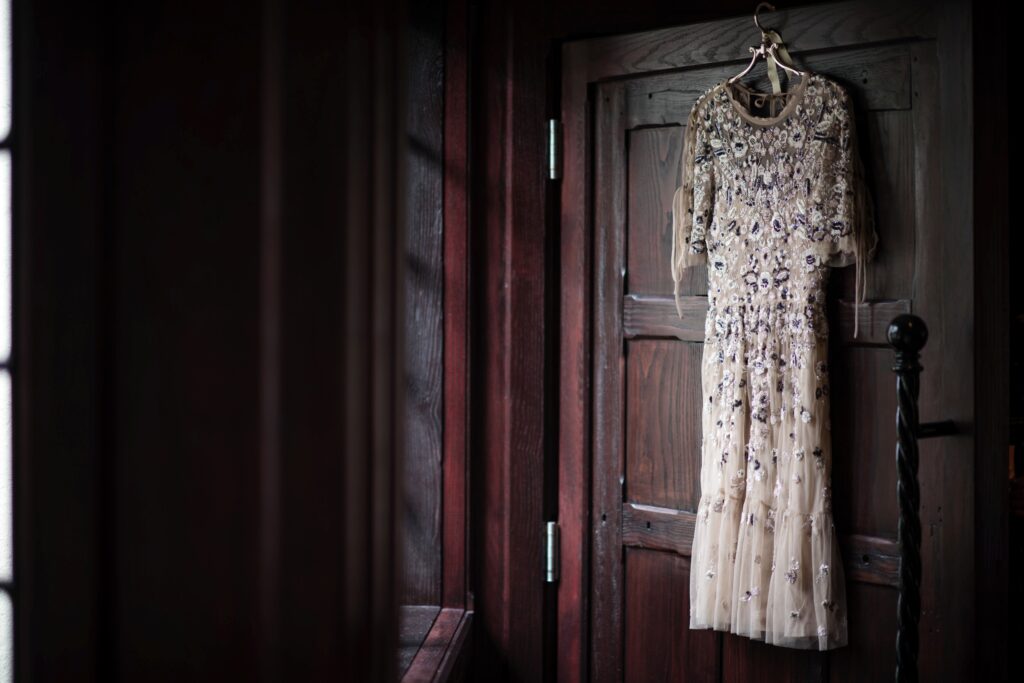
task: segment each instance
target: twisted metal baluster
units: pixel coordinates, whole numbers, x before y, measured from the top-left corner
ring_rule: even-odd
[[[898,540],[900,547],[900,563],[897,626],[896,683],[918,682],[918,626],[920,615],[921,547],[921,526],[919,516],[920,494],[918,479],[918,437],[919,431],[918,410],[919,378],[922,367],[919,362],[919,353],[927,339],[927,328],[919,317],[909,314],[896,316],[888,328],[888,340],[896,350],[894,370],[897,374],[897,439],[896,458],[898,474],[897,490],[899,505]]]

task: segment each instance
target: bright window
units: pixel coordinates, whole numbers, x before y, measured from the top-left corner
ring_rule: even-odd
[[[0,683],[13,681],[13,604],[12,594],[14,587],[12,496],[13,481],[12,472],[13,447],[12,420],[12,238],[12,214],[11,210],[12,186],[12,153],[11,149],[12,109],[12,89],[11,5],[10,0],[0,0]]]

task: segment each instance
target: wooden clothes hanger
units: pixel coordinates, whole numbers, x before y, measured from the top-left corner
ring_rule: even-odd
[[[761,43],[759,47],[750,47],[749,51],[753,54],[751,60],[747,67],[740,73],[728,79],[727,84],[734,84],[751,70],[759,57],[765,57],[768,67],[768,76],[771,82],[773,93],[777,94],[781,93],[781,87],[776,66],[777,64],[793,75],[806,78],[807,72],[794,68],[792,60],[779,33],[771,29],[766,30],[759,22],[759,12],[764,7],[774,12],[775,6],[767,2],[760,2],[757,6],[754,13],[754,22],[761,34]],[[762,95],[762,103],[765,95]]]

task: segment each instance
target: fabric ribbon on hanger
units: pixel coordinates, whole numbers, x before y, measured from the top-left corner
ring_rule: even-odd
[[[775,47],[781,61],[791,67],[795,68],[791,57],[789,54],[781,37],[776,31],[770,29],[763,32],[765,37],[771,40]],[[777,94],[781,93],[781,87],[776,64],[776,60],[773,52],[766,50],[766,57],[768,72],[768,76],[771,82],[773,93]]]

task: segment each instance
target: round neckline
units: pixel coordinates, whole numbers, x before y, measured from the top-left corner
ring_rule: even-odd
[[[731,83],[723,81],[723,90],[734,108],[742,118],[755,125],[763,127],[768,127],[778,124],[789,117],[804,98],[808,82],[815,74],[806,71],[795,88],[777,94],[760,92],[749,87],[740,82]],[[767,95],[772,96],[789,96],[788,102],[779,114],[773,117],[764,117],[753,115],[736,100],[732,92],[733,86],[748,93],[752,97]]]

